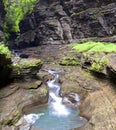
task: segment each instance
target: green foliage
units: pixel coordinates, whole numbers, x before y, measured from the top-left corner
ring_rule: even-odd
[[[64,57],[60,63],[60,65],[69,66],[75,66],[80,64],[79,60],[78,62],[77,59],[74,57],[65,57],[65,59]]]
[[[8,50],[8,46],[7,48],[3,43],[0,43],[0,55],[5,55],[6,58],[10,58],[11,57],[11,53],[9,49]]]
[[[33,10],[35,4],[37,0],[3,0],[5,8],[6,13],[4,27],[5,32],[18,32],[20,31],[19,26],[20,21],[21,21],[26,13],[31,13]]]
[[[94,60],[91,66],[91,70],[97,72],[98,72],[102,71],[107,64],[108,63],[108,59],[106,57],[102,57],[101,59],[98,58]]]
[[[107,52],[116,52],[116,44],[112,43],[97,42],[89,41],[91,42],[85,42],[81,44],[76,44],[72,45],[72,48],[80,52],[84,52],[91,53],[96,52],[94,53]]]

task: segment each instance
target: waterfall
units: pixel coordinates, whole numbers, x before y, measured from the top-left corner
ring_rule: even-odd
[[[49,90],[49,102],[48,102],[51,106],[53,110],[52,114],[54,114],[58,116],[64,116],[65,114],[65,116],[70,114],[70,113],[66,107],[62,102],[62,97],[60,95],[60,90],[61,88],[57,81],[59,77],[58,71],[47,71],[55,76],[54,77],[53,79],[48,81],[47,83]]]
[[[58,84],[59,73],[62,71],[56,70],[44,70],[46,71],[53,75],[54,77],[53,79],[48,81],[47,84],[49,91],[49,99],[48,104],[42,105],[44,106],[39,107],[32,111],[28,115],[24,115],[24,120],[25,118],[26,122],[32,125],[36,128],[43,130],[71,130],[75,128],[78,128],[82,126],[87,122],[84,118],[79,116],[79,110],[68,105],[64,104],[64,102],[71,103],[71,102],[66,96],[63,100],[62,97],[60,95],[61,87],[59,83]],[[79,96],[74,93],[70,93],[69,96],[69,97],[73,98],[77,103],[79,100]]]

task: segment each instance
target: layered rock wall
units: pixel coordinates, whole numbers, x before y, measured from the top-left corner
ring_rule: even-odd
[[[36,5],[34,11],[31,15],[27,15],[23,20],[20,25],[21,33],[20,43],[23,43],[23,46],[37,45],[44,44],[54,44],[69,43],[74,41],[78,41],[79,39],[90,38],[97,39],[98,41],[102,39],[106,41],[116,41],[116,22],[115,24],[116,18],[116,4],[115,0],[94,0],[96,1],[88,0],[48,0],[40,0]]]
[[[3,37],[3,28],[4,18],[5,14],[4,7],[2,0],[0,0],[0,41],[2,41]]]
[[[45,1],[40,0],[40,2],[36,5],[34,13],[31,15],[26,16],[24,20],[23,20],[20,25],[22,36],[21,34],[21,38],[24,44],[25,43],[31,43],[36,45],[41,44],[58,44],[70,41],[72,39],[71,28],[71,21],[69,15],[68,17],[65,11],[64,11],[62,6],[58,0],[52,1]]]

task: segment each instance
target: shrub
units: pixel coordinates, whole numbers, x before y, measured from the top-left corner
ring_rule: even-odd
[[[8,50],[8,46],[7,48],[4,44],[0,43],[0,55],[4,55],[7,59],[11,57],[11,53],[9,49]]]
[[[37,0],[3,0],[5,8],[6,13],[4,27],[5,32],[18,32],[20,31],[19,26],[20,21],[21,21],[26,13],[31,13],[33,10],[35,4]]]

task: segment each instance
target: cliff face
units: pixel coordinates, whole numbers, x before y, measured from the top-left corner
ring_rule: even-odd
[[[113,0],[112,1],[106,0],[103,1],[99,0],[94,0],[96,1],[88,0],[84,0],[80,2],[75,2],[73,9],[73,14],[71,11],[71,14],[72,26],[71,26],[74,39],[77,38],[97,37],[105,37],[112,36],[116,34],[116,25],[115,23],[116,19],[115,14],[116,16],[116,3],[112,3],[115,1]],[[80,7],[80,9],[77,8]]]
[[[3,24],[5,12],[4,11],[4,7],[2,1],[3,0],[0,0],[0,41],[2,41],[3,35]]]
[[[31,15],[26,16],[24,20],[22,21],[20,25],[21,31],[21,38],[24,45],[24,43],[33,44],[37,44],[35,45],[42,44],[57,44],[64,43],[72,39],[71,28],[71,20],[70,18],[63,9],[63,7],[60,2],[61,1],[56,0],[52,1],[44,0],[45,1],[40,0],[36,5],[34,13]]]
[[[115,38],[116,32],[116,22],[115,24],[116,18],[116,4],[115,0],[94,0],[96,1],[90,0],[40,0],[36,5],[34,11],[31,15],[27,15],[21,23],[20,25],[21,33],[20,43],[23,43],[23,46],[37,45],[44,44],[56,44],[67,43],[77,41],[80,39],[87,38],[95,38],[93,39],[100,41],[98,40],[105,41],[103,40],[110,41],[116,41],[116,36]]]

